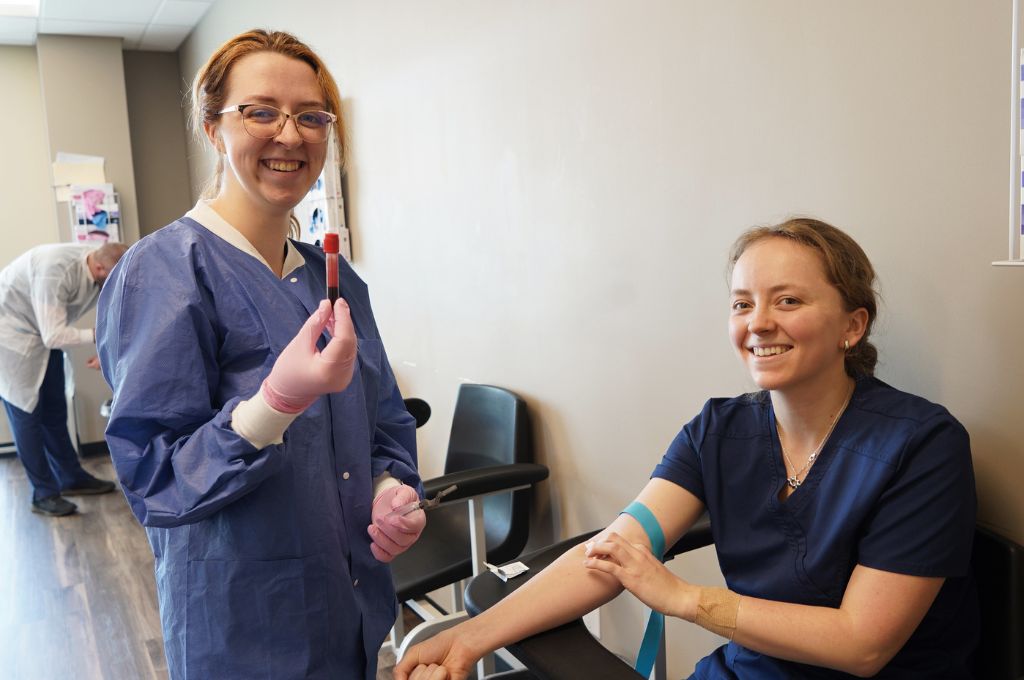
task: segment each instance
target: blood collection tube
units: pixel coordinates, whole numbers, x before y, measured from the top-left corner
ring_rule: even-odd
[[[336,233],[329,232],[324,234],[323,248],[326,258],[326,270],[327,296],[333,308],[333,307],[339,296],[339,271],[338,264],[339,242],[339,235]]]

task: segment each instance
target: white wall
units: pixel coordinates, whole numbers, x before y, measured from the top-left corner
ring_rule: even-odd
[[[0,269],[29,248],[57,240],[57,220],[47,148],[45,118],[35,49],[31,47],[0,46],[0,89],[7,105],[0,107],[0,123],[5,131],[5,162],[0,163],[0,202],[4,207],[5,218],[0,226]]]
[[[546,492],[558,537],[606,524],[641,486],[673,436],[709,396],[738,394],[749,386],[726,341],[726,248],[741,229],[806,212],[848,229],[863,245],[880,272],[884,304],[875,339],[881,350],[880,378],[947,405],[972,432],[983,518],[1020,542],[1024,540],[1024,463],[1020,443],[1024,270],[989,266],[1006,255],[1010,0],[866,0],[855,3],[737,0],[713,2],[581,0],[469,3],[453,1],[311,2],[302,13],[272,0],[219,0],[181,50],[182,75],[186,80],[222,41],[254,24],[293,31],[320,51],[341,83],[352,128],[349,208],[358,269],[371,286],[377,318],[404,391],[430,401],[434,419],[421,431],[422,467],[427,476],[440,471],[456,387],[463,379],[508,386],[529,400],[537,425],[541,459],[553,470]],[[640,608],[625,601],[603,617],[604,639],[617,652],[634,655],[642,627]],[[685,676],[714,638],[685,624],[671,623],[670,676]],[[676,562],[675,570],[701,584],[720,579],[711,551]],[[202,183],[211,161],[195,146],[190,154],[193,186]]]

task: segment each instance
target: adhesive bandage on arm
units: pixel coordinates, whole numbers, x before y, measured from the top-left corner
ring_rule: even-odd
[[[703,587],[702,586],[694,623],[714,633],[731,640],[735,633],[741,596],[725,588],[717,587]]]

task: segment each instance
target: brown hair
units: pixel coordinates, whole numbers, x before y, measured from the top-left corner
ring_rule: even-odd
[[[842,230],[816,219],[802,217],[791,219],[777,225],[751,228],[739,236],[731,248],[729,262],[730,276],[737,261],[751,245],[768,238],[785,238],[813,249],[820,255],[827,280],[839,291],[847,312],[863,307],[869,314],[863,337],[845,353],[845,371],[852,377],[872,376],[877,362],[877,349],[868,340],[877,311],[876,275],[868,257],[857,243]]]
[[[336,83],[326,66],[311,48],[287,32],[252,29],[228,40],[215,51],[194,78],[191,89],[190,123],[197,137],[203,136],[203,124],[216,121],[225,104],[226,81],[232,67],[240,59],[252,53],[268,51],[301,60],[312,68],[324,97],[327,110],[339,117],[333,130],[340,160],[344,164],[347,147],[347,129],[342,115],[340,94]],[[223,158],[218,158],[216,170],[204,188],[202,196],[209,199],[219,191],[224,169]]]

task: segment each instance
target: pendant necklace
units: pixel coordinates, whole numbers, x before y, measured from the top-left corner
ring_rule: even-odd
[[[786,479],[786,483],[794,490],[798,488],[804,481],[800,479],[800,475],[809,471],[810,467],[814,464],[837,423],[847,407],[851,399],[854,390],[851,389],[844,403],[837,413],[824,436],[808,458],[803,466]],[[779,439],[780,445],[785,461],[789,468],[795,468],[787,453],[780,435]]]

